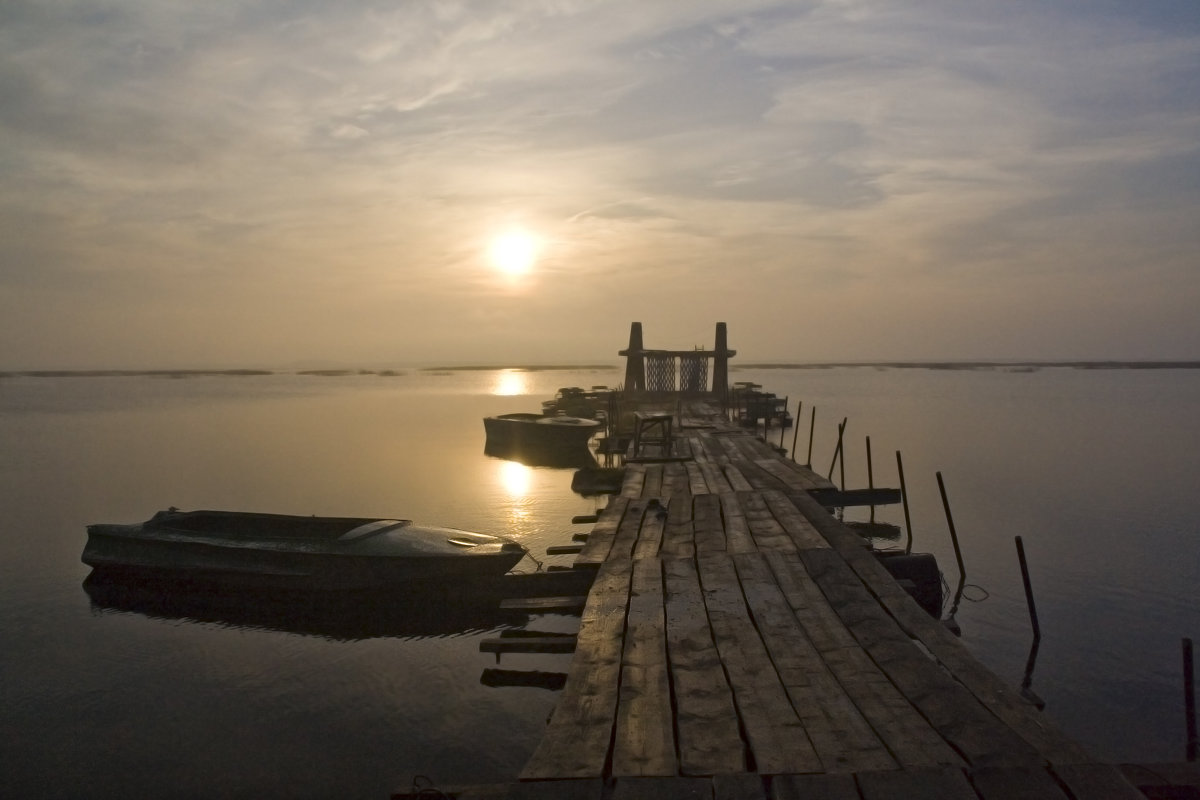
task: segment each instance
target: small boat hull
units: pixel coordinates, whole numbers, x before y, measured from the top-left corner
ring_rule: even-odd
[[[548,416],[532,413],[513,413],[484,418],[484,424],[488,444],[496,448],[565,449],[584,449],[591,437],[602,427],[596,420],[564,416]]]
[[[95,569],[107,571],[151,571],[199,580],[292,589],[351,590],[386,588],[418,583],[431,584],[465,581],[503,575],[527,553],[518,543],[498,537],[450,529],[415,525],[411,521],[356,518],[326,518],[210,511],[182,512],[172,510],[160,512],[146,522],[133,525],[96,524],[88,526],[88,539],[81,560]]]

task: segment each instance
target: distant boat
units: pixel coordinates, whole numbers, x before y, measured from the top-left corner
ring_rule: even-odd
[[[595,420],[566,416],[547,416],[535,413],[512,413],[484,418],[484,424],[488,445],[499,448],[558,449],[586,449],[587,442],[601,428],[601,423]]]
[[[586,390],[580,387],[564,387],[559,389],[553,399],[542,402],[543,412],[546,416],[565,415],[590,419],[595,419],[608,408],[613,391],[607,387],[598,385]]]
[[[460,581],[503,575],[526,555],[525,547],[506,538],[448,528],[421,526],[409,520],[365,518],[340,518],[218,511],[181,511],[174,509],[157,512],[149,521],[135,524],[91,524],[81,561],[99,571],[145,571],[220,582],[303,589],[346,590],[387,588],[406,584]]]

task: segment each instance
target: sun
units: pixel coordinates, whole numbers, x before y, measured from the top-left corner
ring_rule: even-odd
[[[541,243],[536,236],[521,230],[513,230],[502,234],[493,239],[489,248],[489,255],[491,262],[496,269],[509,276],[519,276],[530,272],[537,258]]]

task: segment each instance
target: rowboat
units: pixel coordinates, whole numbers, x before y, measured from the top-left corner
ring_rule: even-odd
[[[499,447],[510,447],[578,449],[586,447],[588,440],[601,428],[601,423],[595,420],[569,416],[550,416],[534,413],[512,413],[484,418],[484,424],[488,444]]]
[[[377,589],[417,583],[442,583],[503,575],[526,555],[525,547],[507,538],[449,528],[418,525],[411,520],[304,516],[204,510],[186,512],[170,508],[139,524],[90,524],[81,561],[99,571],[145,571],[220,582],[304,589],[340,590]]]

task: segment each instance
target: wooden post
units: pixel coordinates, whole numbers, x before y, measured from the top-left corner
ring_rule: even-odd
[[[645,367],[643,349],[642,326],[640,322],[632,322],[631,326],[629,344],[628,349],[618,352],[626,357],[626,371],[624,388],[626,392],[636,392],[645,390]]]
[[[913,535],[909,509],[908,498],[902,462],[901,451],[896,451],[896,458],[901,491],[901,496],[905,520],[907,538],[905,551],[906,555],[911,553],[913,541]]]
[[[811,410],[810,429],[810,436],[805,467],[811,468],[812,464],[811,460],[812,456],[813,440],[815,428],[815,418],[816,406],[814,405]]]
[[[798,403],[796,416],[793,425],[793,439],[791,451],[791,459],[795,464],[796,460],[796,449],[799,424],[803,402],[801,399]]]
[[[866,447],[867,462],[868,478],[868,488],[874,490],[873,475],[872,454],[870,436],[865,437]],[[870,509],[870,522],[875,522],[875,507],[873,504]]]
[[[723,402],[726,397],[728,390],[728,359],[734,353],[728,350],[727,341],[727,325],[723,322],[716,323],[713,363],[712,390]]]

